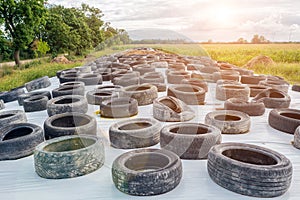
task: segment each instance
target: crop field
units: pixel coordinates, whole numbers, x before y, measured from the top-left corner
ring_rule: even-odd
[[[198,44],[146,44],[142,45],[129,45],[115,46],[109,49],[102,51],[92,52],[91,57],[96,58],[106,54],[109,54],[140,46],[157,48],[169,52],[183,55],[202,56],[209,56],[213,59],[220,61],[225,61],[238,66],[242,67],[251,59],[256,56],[263,55],[268,56],[274,60],[275,64],[270,66],[258,65],[251,68],[256,74],[266,74],[282,76],[283,77],[292,84],[300,84],[300,44],[206,44],[202,45]],[[81,65],[81,61],[70,64],[53,64],[46,61],[38,62],[32,64],[27,64],[28,68],[22,70],[9,68],[7,67],[0,70],[0,91],[10,90],[11,89],[22,85],[31,80],[45,75],[54,76],[57,70],[75,67]]]

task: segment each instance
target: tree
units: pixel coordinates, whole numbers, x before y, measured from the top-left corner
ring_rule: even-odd
[[[260,36],[257,34],[255,34],[252,39],[251,42],[251,43],[256,44],[267,43],[271,42],[264,37],[265,36],[260,35]]]
[[[241,37],[241,39],[240,37],[237,41],[237,43],[242,44],[248,43],[246,39],[245,41],[245,39]]]
[[[20,65],[20,49],[24,49],[34,40],[36,33],[39,29],[45,22],[47,11],[44,6],[45,0],[0,0],[0,19],[4,20],[4,24],[5,30],[7,34],[12,40],[12,44],[14,52],[14,58],[16,65]]]

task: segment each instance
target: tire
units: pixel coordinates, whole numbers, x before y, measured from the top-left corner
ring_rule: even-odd
[[[247,114],[250,116],[260,116],[264,114],[265,112],[265,105],[261,102],[250,102],[242,100],[236,98],[232,98],[227,100],[226,100],[224,104],[224,109],[227,110],[234,110],[242,112]]]
[[[300,92],[300,85],[296,85],[296,84],[292,86],[292,91]]]
[[[163,128],[160,133],[160,144],[161,148],[171,151],[178,155],[182,159],[206,159],[209,151],[211,147],[217,144],[221,144],[221,131],[215,127],[199,123],[175,123],[177,124],[168,125]]]
[[[42,111],[47,109],[47,104],[48,100],[49,100],[47,96],[34,96],[29,98],[28,98],[24,100],[23,105],[25,113],[26,112],[31,112]]]
[[[168,68],[168,62],[162,61],[158,62],[155,62],[151,63],[151,67],[152,66],[156,68]]]
[[[47,110],[48,116],[52,116],[56,114],[59,114],[69,112],[73,112],[86,113],[88,109],[88,104],[86,98],[82,96],[76,95],[68,95],[64,96],[58,97],[52,99],[48,101],[47,106]]]
[[[199,79],[193,78],[189,78],[191,79],[184,79],[181,81],[181,85],[182,84],[194,85],[202,88],[206,91],[204,92],[208,92],[208,87],[207,82]]]
[[[231,191],[241,194],[249,196],[266,198],[267,197],[275,197],[284,194],[288,189],[291,183],[292,173],[292,164],[285,156],[272,150],[255,145],[236,143],[224,143],[212,147],[208,155],[207,169],[212,180],[219,185]]]
[[[95,90],[87,92],[86,96],[88,104],[95,105],[100,105],[103,100],[105,100],[118,97],[118,94],[107,90]]]
[[[260,85],[248,85],[250,89],[250,97],[254,97],[261,92],[267,89],[271,89],[271,88],[266,86]]]
[[[0,100],[0,110],[5,109],[5,105],[3,100]]]
[[[260,81],[259,84],[260,85],[262,85],[273,88],[274,89],[276,89],[282,91],[286,93],[288,93],[289,85],[290,84],[285,81],[281,80],[268,80],[268,79],[264,81]]]
[[[225,101],[228,99],[233,98],[237,98],[245,101],[249,101],[248,100],[250,96],[250,88],[246,85],[225,84],[224,84],[222,85],[217,85],[216,88],[216,99],[223,101]]]
[[[262,102],[264,103],[266,108],[287,108],[290,106],[291,98],[290,96],[282,91],[275,89],[266,89],[255,96],[252,100],[254,102]]]
[[[36,96],[44,96],[48,97],[49,101],[52,98],[51,93],[48,91],[32,91],[34,92],[25,93],[18,96],[18,104],[21,106],[23,106],[23,103],[25,99]]]
[[[193,85],[171,85],[170,87],[169,85],[167,92],[167,96],[172,96],[177,98],[189,105],[204,105],[205,103],[205,91],[203,88]]]
[[[246,114],[242,112],[238,111],[230,110],[217,110],[219,111],[214,111],[207,114],[205,118],[205,124],[215,126],[220,129],[223,134],[240,134],[248,132],[250,128],[250,117]]]
[[[140,77],[140,81],[141,85],[143,83],[164,83],[165,81],[163,76],[162,73],[158,72],[148,72],[150,73],[145,73],[144,75]]]
[[[0,147],[0,160],[13,160],[25,157],[31,155],[37,145],[44,141],[44,134],[42,128],[34,124],[26,123],[17,123],[15,124],[11,124],[1,128],[0,131],[0,140],[1,138]]]
[[[169,122],[179,122],[188,121],[194,118],[195,116],[195,112],[181,100],[171,96],[165,96],[167,97],[162,97],[158,98],[153,101],[153,117],[156,119],[160,121]]]
[[[44,76],[44,77],[39,78],[26,83],[25,86],[28,92],[35,90],[36,90],[49,87],[51,84],[51,83],[48,76]]]
[[[99,74],[80,74],[79,73],[78,78],[77,80],[85,83],[86,86],[93,85],[101,85],[103,81],[102,80],[102,76]]]
[[[76,86],[83,87],[84,89],[85,85],[84,82],[79,81],[76,81],[72,82],[68,82],[60,84],[59,88],[60,87],[67,86]]]
[[[213,78],[214,82],[217,82],[219,80],[230,80],[239,82],[240,78],[240,76],[238,72],[233,70],[225,70],[227,71],[214,72],[213,74]]]
[[[167,74],[167,82],[170,84],[180,84],[183,79],[187,79],[191,78],[191,74],[189,72],[185,71],[172,71]]]
[[[152,66],[148,64],[143,64],[141,65],[136,65],[132,67],[132,70],[135,71],[139,72],[141,76],[145,74],[146,73],[150,72],[154,72],[155,71],[155,67]]]
[[[284,109],[276,109],[272,110],[269,114],[268,122],[270,126],[277,130],[291,134],[294,134],[298,126],[300,126],[300,110],[292,109],[288,109],[282,108]]]
[[[73,68],[80,73],[91,73],[92,72],[91,67],[92,66],[81,66]]]
[[[65,136],[46,141],[37,146],[34,155],[34,162],[35,170],[38,175],[43,178],[52,179],[56,179],[71,178],[85,175],[93,172],[103,166],[105,158],[104,151],[104,146],[102,141],[98,138],[94,136],[80,135],[72,136]]]
[[[142,84],[140,85],[135,85],[126,87],[125,86],[121,92],[121,96],[123,97],[127,97],[136,99],[138,103],[139,106],[148,105],[153,103],[153,100],[157,98],[158,96],[158,92],[156,87],[150,84]]]
[[[22,88],[15,88],[10,91],[0,92],[0,100],[3,100],[4,103],[7,103],[12,102],[18,99],[19,96],[25,93],[24,89]]]
[[[8,111],[4,111],[0,112],[0,128],[4,127],[10,124],[20,123],[27,122],[27,118],[25,112],[21,110],[10,110]]]
[[[166,84],[162,83],[148,83],[156,87],[158,92],[165,92],[167,88]]]
[[[78,77],[77,72],[73,72],[71,73],[61,74],[59,78],[60,85],[61,84],[68,82],[74,82],[78,81]]]
[[[146,196],[162,194],[170,191],[176,187],[180,182],[182,175],[182,164],[180,159],[177,155],[172,152],[166,150],[160,149],[141,149],[127,152],[121,155],[114,160],[112,167],[112,178],[115,185],[117,189],[124,193],[131,195],[142,196]]]
[[[82,134],[95,135],[97,134],[97,129],[96,120],[95,118],[85,114],[79,113],[63,113],[61,114],[57,114],[50,117],[46,119],[44,123],[45,137],[47,140],[50,139],[63,136],[70,135],[78,135]]]
[[[213,74],[198,72],[199,71],[196,71],[192,72],[191,78],[196,79],[202,80],[208,82],[214,83],[214,81],[212,75]]]
[[[251,76],[247,75],[242,75],[241,78],[241,83],[243,84],[247,84],[258,85],[260,81],[262,81],[266,80],[266,76],[264,75],[258,75],[254,76],[250,75]]]
[[[298,126],[294,133],[294,139],[292,143],[294,147],[297,147],[295,148],[300,149],[300,126]]]
[[[101,117],[113,118],[117,118],[130,117],[138,114],[138,103],[136,99],[130,98],[122,97],[120,98],[114,98],[107,100],[102,101],[100,105],[100,113]]]
[[[123,87],[125,87],[135,85],[139,85],[139,77],[129,77],[123,76],[121,77],[115,77],[112,81],[114,85],[119,85]]]
[[[155,145],[159,142],[159,133],[162,127],[158,121],[154,119],[148,118],[137,118],[135,119],[125,120],[117,122],[111,125],[109,129],[109,136],[111,144],[114,148],[123,149],[130,149],[148,147]]]
[[[52,90],[52,94],[53,98],[61,96],[70,95],[77,95],[84,96],[85,90],[84,86],[80,85],[65,85],[63,86],[59,86],[61,87]]]

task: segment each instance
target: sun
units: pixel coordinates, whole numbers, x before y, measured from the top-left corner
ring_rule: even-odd
[[[233,19],[233,11],[231,7],[226,5],[220,5],[216,6],[213,6],[215,7],[211,10],[210,11],[210,16],[211,20],[215,22],[216,24],[220,24],[227,25],[231,23]]]

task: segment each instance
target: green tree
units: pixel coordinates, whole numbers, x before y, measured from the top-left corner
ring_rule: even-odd
[[[267,43],[271,42],[264,37],[265,36],[260,35],[260,36],[257,34],[255,34],[252,39],[251,42],[251,43],[256,44]]]
[[[240,37],[237,41],[237,43],[242,44],[248,43],[246,39],[245,41],[245,39],[241,37],[241,39]]]
[[[5,30],[9,37],[12,39],[12,43],[14,52],[14,58],[16,65],[20,65],[20,49],[24,49],[28,47],[28,45],[32,42],[35,37],[36,33],[45,22],[47,10],[44,6],[45,0],[0,0],[0,19],[4,20],[4,24]]]

